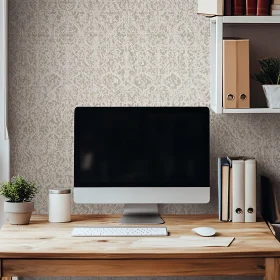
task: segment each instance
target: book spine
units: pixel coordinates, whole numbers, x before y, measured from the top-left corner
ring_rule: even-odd
[[[234,1],[233,4],[233,15],[237,16],[245,14],[242,12],[244,11],[243,0],[232,0]]]
[[[257,5],[257,16],[265,16],[269,15],[270,5],[270,0],[258,0]]]
[[[227,160],[226,162],[226,158],[223,158],[222,167],[222,193],[221,191],[222,197],[222,221],[228,221],[229,217],[229,212],[228,214],[229,208],[229,199],[228,201],[229,195],[229,166]]]
[[[246,15],[250,16],[258,14],[257,13],[257,0],[246,0]]]
[[[222,158],[218,158],[218,209],[219,221],[222,221]]]
[[[230,165],[229,174],[229,211],[228,209],[229,213],[228,211],[229,217],[229,221],[232,221],[232,168]]]
[[[232,6],[232,0],[224,0],[224,15],[227,16],[231,16],[233,15]]]

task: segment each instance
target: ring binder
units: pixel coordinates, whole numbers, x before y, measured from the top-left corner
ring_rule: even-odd
[[[245,179],[244,160],[232,160],[232,203],[234,211],[233,210],[232,217],[232,222],[245,222],[245,216],[244,212],[245,204]]]
[[[245,217],[245,222],[256,222],[256,160],[254,159],[248,159],[246,160],[245,161],[245,210],[246,208]]]
[[[223,108],[250,108],[250,86],[249,63],[249,39],[231,38],[224,38],[223,43]]]

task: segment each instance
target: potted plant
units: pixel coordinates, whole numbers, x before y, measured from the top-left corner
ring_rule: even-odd
[[[4,210],[8,215],[9,222],[12,224],[21,224],[19,225],[29,224],[30,219],[32,213],[34,209],[34,202],[31,201],[34,197],[37,191],[37,187],[36,187],[34,182],[31,182],[22,177],[18,175],[13,177],[10,182],[5,182],[0,185],[0,194],[4,196],[8,200],[4,202]]]
[[[259,59],[260,67],[260,73],[253,76],[253,78],[262,84],[266,98],[268,107],[271,108],[280,108],[280,60],[276,57],[269,57],[265,58]]]

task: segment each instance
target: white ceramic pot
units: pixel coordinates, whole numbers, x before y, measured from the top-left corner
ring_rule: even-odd
[[[34,211],[34,202],[6,202],[8,201],[4,202],[4,211],[7,213],[10,224],[17,225],[22,225],[29,224],[32,212]]]
[[[270,108],[280,108],[280,85],[263,85],[263,87],[267,102],[267,106]]]

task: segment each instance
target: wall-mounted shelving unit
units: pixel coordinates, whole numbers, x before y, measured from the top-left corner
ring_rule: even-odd
[[[210,72],[211,70],[211,107],[214,112],[218,114],[227,113],[280,113],[280,109],[260,108],[238,109],[223,109],[222,104],[223,87],[222,86],[222,76],[223,72],[222,68],[223,62],[223,47],[224,25],[227,24],[236,24],[240,25],[253,24],[258,24],[262,25],[267,24],[280,24],[280,16],[217,16],[210,19],[210,50],[211,62],[210,60],[211,67]]]

